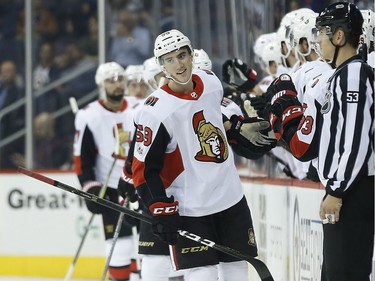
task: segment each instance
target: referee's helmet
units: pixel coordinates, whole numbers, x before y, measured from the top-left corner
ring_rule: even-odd
[[[341,27],[348,36],[358,36],[362,34],[363,17],[360,11],[357,6],[351,3],[345,2],[337,2],[330,5],[326,8],[317,16],[316,21],[316,26],[318,29],[322,27],[326,27],[328,37],[331,37],[335,32],[338,27]]]

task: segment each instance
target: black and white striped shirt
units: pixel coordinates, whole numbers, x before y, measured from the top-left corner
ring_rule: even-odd
[[[311,92],[306,93],[305,109],[303,119],[289,144],[292,154],[301,159],[308,160],[318,156],[318,171],[321,182],[326,188],[327,192],[336,197],[342,197],[344,192],[351,188],[360,177],[374,175],[375,168],[374,163],[374,74],[373,69],[363,62],[359,56],[354,56],[345,62],[330,76],[328,80],[320,78],[320,84],[325,86],[311,86]]]
[[[341,197],[340,195],[351,187],[356,180],[363,176],[374,175],[374,73],[369,66],[361,61],[359,57],[355,56],[340,66],[328,80],[327,88],[321,109],[321,131],[318,161],[318,169],[321,180],[330,194]]]

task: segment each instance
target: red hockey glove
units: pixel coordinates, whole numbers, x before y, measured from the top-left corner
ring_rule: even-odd
[[[230,60],[225,61],[222,67],[222,78],[224,82],[235,87],[238,91],[243,92],[247,92],[254,88],[257,83],[257,75],[256,71],[248,67],[246,63],[243,62],[239,59],[235,58]]]
[[[102,186],[103,185],[99,182],[95,181],[88,181],[90,182],[86,182],[83,187],[83,191],[87,192],[94,195],[99,196]],[[85,198],[85,203],[87,207],[87,208],[90,212],[95,214],[99,214],[103,213],[106,209],[107,208],[90,200],[86,200]]]
[[[153,232],[160,240],[165,242],[170,245],[175,245],[177,242],[178,234],[178,230],[181,224],[179,215],[178,210],[178,202],[174,201],[174,197],[173,196],[169,197],[161,197],[153,198],[149,203],[149,207],[148,207],[153,219],[152,226]]]
[[[266,96],[269,101],[269,108],[272,113],[270,116],[270,122],[273,130],[278,139],[282,136],[283,132],[289,127],[298,125],[303,115],[303,108],[297,97],[297,93],[294,85],[292,80],[290,76],[286,74],[282,74],[280,77],[275,79],[271,84],[267,90]]]

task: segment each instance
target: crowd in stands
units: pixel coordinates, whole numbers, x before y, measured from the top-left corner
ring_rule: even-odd
[[[69,105],[68,99],[73,96],[78,100],[96,89],[94,78],[96,68],[98,61],[98,33],[97,0],[68,0],[64,1],[50,0],[34,0],[33,5],[33,61],[33,85],[35,100],[34,106],[35,124],[39,124],[58,128],[56,136],[61,142],[62,151],[65,151],[64,141],[71,145],[74,133],[73,114],[69,113],[51,122],[38,122],[38,120],[53,119],[52,113],[65,106]],[[106,9],[113,13],[106,24],[108,36],[107,40],[108,60],[116,60],[125,67],[130,64],[142,64],[144,60],[150,57],[152,52],[152,35],[148,24],[152,24],[146,7],[151,7],[147,1],[129,0],[111,0],[106,2]],[[25,8],[23,0],[0,0],[0,110],[25,97]],[[24,153],[25,139],[24,135],[0,148],[0,169],[12,169],[24,163]],[[3,140],[13,136],[17,132],[25,127],[25,107],[24,105],[1,117],[0,122],[0,139]],[[59,83],[52,89],[43,94],[43,87],[67,75],[84,68],[89,70],[64,83]],[[39,168],[58,168],[65,167],[70,158],[61,163],[45,162],[36,161]],[[46,145],[39,145],[40,141],[35,130],[35,149],[47,150]],[[67,152],[65,156],[70,157],[71,152]]]

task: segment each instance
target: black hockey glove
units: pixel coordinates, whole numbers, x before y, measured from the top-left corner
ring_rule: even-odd
[[[224,90],[224,98],[228,98],[229,99],[235,103],[239,106],[241,106],[242,102],[243,102],[242,98],[241,93],[237,91],[237,90],[232,87],[225,87]]]
[[[99,196],[102,188],[102,184],[100,182],[94,181],[88,181],[90,182],[86,182],[83,187],[83,191],[87,192],[94,195]],[[99,214],[103,213],[106,209],[107,208],[90,200],[85,199],[85,203],[89,211],[94,214]]]
[[[118,186],[118,191],[120,195],[124,198],[128,198],[130,202],[135,202],[138,200],[138,196],[136,193],[135,187],[134,187],[132,179],[123,176],[119,179]]]
[[[265,108],[267,103],[266,97],[263,95],[261,96],[249,97],[248,100],[250,101],[251,105],[257,113],[258,116],[264,119],[268,120],[269,117],[266,114]]]
[[[294,85],[292,80],[290,76],[286,74],[282,74],[280,77],[275,79],[271,84],[267,90],[266,97],[269,103],[266,107],[266,111],[272,111],[269,115],[271,126],[274,132],[277,139],[280,139],[285,131],[290,127],[295,127],[295,131],[303,115],[303,108],[297,97],[297,93]]]
[[[256,71],[248,67],[246,63],[242,62],[242,60],[235,58],[230,60],[225,61],[222,67],[222,78],[224,82],[235,87],[239,92],[245,92],[250,91],[254,88],[257,83],[257,75]]]
[[[178,202],[174,201],[174,197],[172,196],[170,197],[157,197],[152,199],[149,203],[149,207],[148,207],[153,219],[152,224],[153,233],[162,241],[170,245],[175,245],[177,242],[178,234],[178,230],[181,224],[179,215],[178,210]]]

